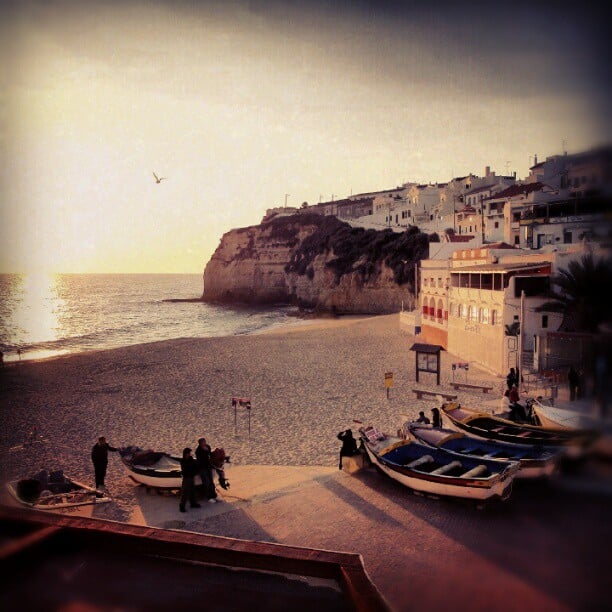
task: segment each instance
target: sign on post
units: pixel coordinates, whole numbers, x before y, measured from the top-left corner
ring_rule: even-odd
[[[386,372],[384,376],[385,387],[387,392],[387,398],[389,398],[389,389],[394,387],[393,386],[393,373],[391,372]]]
[[[464,369],[465,371],[465,382],[467,382],[467,373],[469,369],[469,363],[465,362],[460,362],[456,363],[452,363],[452,375],[453,383],[455,380],[455,370],[458,369]]]
[[[248,417],[248,434],[250,440],[251,426],[251,403],[250,398],[232,397],[232,405],[234,409],[234,415],[235,435],[237,435],[237,408],[238,406],[246,408]]]

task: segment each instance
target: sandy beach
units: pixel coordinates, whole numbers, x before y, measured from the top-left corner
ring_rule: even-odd
[[[484,513],[457,501],[418,497],[372,469],[351,474],[338,471],[339,430],[358,427],[354,418],[390,431],[422,409],[429,415],[435,399],[414,400],[415,354],[409,350],[415,338],[399,327],[399,315],[306,320],[261,334],[235,337],[175,340],[11,365],[2,370],[1,480],[5,482],[45,468],[59,470],[93,485],[90,451],[98,435],[105,435],[113,446],[133,444],[177,453],[204,434],[213,446],[223,446],[232,459],[227,473],[232,485],[230,491],[219,491],[224,502],[179,515],[176,497],[149,494],[129,479],[118,457],[111,455],[106,480],[113,502],[83,508],[84,516],[227,537],[362,553],[366,569],[395,612],[414,608],[408,603],[418,599],[421,610],[449,610],[448,592],[470,609],[495,610],[535,609],[546,610],[595,609],[607,600],[605,588],[610,553],[596,543],[609,539],[610,529],[603,509],[610,496],[609,463],[604,480],[585,479],[582,473],[516,487],[511,500],[498,510]],[[506,381],[471,366],[468,381],[493,386],[491,394],[456,391],[449,384],[457,357],[442,351],[442,392],[455,393],[464,404],[496,402]],[[251,398],[250,437],[247,409],[238,407],[235,424],[232,396]],[[24,448],[20,445],[35,425],[47,441]],[[418,386],[435,389],[435,375],[425,374]],[[384,372],[393,372],[394,386],[386,397]],[[439,588],[430,588],[433,576]]]
[[[93,477],[89,453],[98,436],[103,434],[113,446],[135,445],[178,453],[186,446],[195,447],[197,438],[204,435],[212,446],[223,446],[235,465],[336,466],[339,431],[352,426],[356,430],[355,418],[393,432],[407,416],[416,417],[422,408],[429,414],[435,400],[416,400],[410,390],[415,384],[415,353],[409,350],[415,338],[400,328],[398,315],[298,321],[294,324],[259,334],[217,338],[181,339],[15,364],[2,371],[2,429],[0,441],[3,480],[20,477],[38,468],[60,469],[90,484]],[[119,461],[111,456],[107,482],[117,500],[130,505],[132,492]],[[48,442],[26,449],[8,450],[21,443],[34,426]],[[451,376],[450,363],[459,359],[442,352],[442,390],[455,393],[447,383]],[[503,381],[473,369],[469,373],[470,382],[486,381],[501,389]],[[251,414],[244,408],[233,409],[232,396],[251,398]],[[393,372],[394,386],[387,397],[384,384],[384,372]],[[420,387],[435,387],[435,374],[421,375]]]

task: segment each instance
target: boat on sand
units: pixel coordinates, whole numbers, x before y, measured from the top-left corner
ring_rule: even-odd
[[[488,413],[470,409],[462,406],[456,402],[442,402],[441,409],[447,417],[452,427],[477,437],[508,443],[547,446],[561,446],[566,447],[568,455],[574,457],[583,454],[596,438],[599,432],[579,429],[550,429],[541,426],[519,423]]]
[[[50,511],[86,505],[104,503],[112,500],[104,493],[64,475],[61,470],[52,471],[42,470],[33,476],[8,483],[7,488],[14,499],[22,505],[36,509]]]
[[[151,450],[132,445],[119,449],[120,458],[130,478],[137,483],[149,488],[159,490],[177,490],[181,488],[182,484],[180,457],[169,453]],[[223,463],[229,463],[229,457],[225,455],[224,448],[215,448],[211,454],[211,460],[214,468],[218,473],[220,487],[225,489],[229,488],[229,483],[225,478],[222,471]],[[203,484],[198,474],[195,478],[196,487]]]
[[[135,446],[130,446],[119,449],[119,454],[122,462],[129,476],[132,480],[149,488],[161,490],[177,490],[181,488],[182,482],[180,457],[169,453],[156,451]],[[201,485],[201,478],[196,475],[196,485]]]
[[[513,480],[519,469],[518,462],[502,461],[468,456],[460,457],[443,449],[426,446],[415,441],[384,434],[370,425],[359,429],[361,439],[371,461],[378,469],[393,479],[416,492],[444,496],[477,500],[507,500],[511,493]]]
[[[473,437],[458,431],[442,428],[433,428],[429,425],[424,425],[416,423],[407,423],[405,427],[406,433],[413,439],[421,443],[462,455],[467,455],[505,461],[517,461],[521,468],[515,477],[520,478],[534,478],[552,475],[558,469],[560,460],[565,454],[565,448],[504,443]]]

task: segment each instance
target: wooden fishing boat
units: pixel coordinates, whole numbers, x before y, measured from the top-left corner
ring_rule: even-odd
[[[565,452],[565,447],[544,447],[533,445],[524,445],[505,443],[473,437],[465,433],[443,428],[433,428],[429,425],[423,425],[415,423],[408,423],[405,429],[407,434],[413,439],[421,443],[462,455],[467,455],[505,461],[517,461],[521,468],[515,477],[520,478],[535,478],[549,476],[559,469],[559,463]]]
[[[513,480],[519,469],[518,462],[507,462],[469,456],[459,456],[446,450],[424,445],[414,441],[383,434],[371,426],[359,429],[361,438],[372,463],[388,476],[415,491],[428,494],[478,500],[507,500],[511,493]]]
[[[612,423],[601,419],[597,419],[589,415],[573,410],[557,406],[548,406],[534,399],[532,406],[540,425],[549,429],[566,430],[600,430],[607,433],[612,433]]]
[[[119,449],[119,454],[122,462],[129,476],[132,480],[149,488],[164,490],[177,490],[181,488],[182,482],[180,457],[164,452],[160,452],[135,446],[130,446]],[[201,485],[201,479],[196,475],[196,485]]]
[[[92,504],[110,502],[111,498],[99,491],[64,475],[61,470],[48,472],[47,470],[41,470],[37,475],[7,483],[8,491],[16,501],[25,506],[40,510],[50,511]]]
[[[588,430],[569,430],[551,429],[540,426],[518,423],[497,416],[463,407],[458,402],[442,402],[441,409],[448,418],[453,428],[464,431],[473,436],[507,443],[537,445],[542,446],[565,446],[568,456],[575,457],[583,454],[596,438],[599,433]]]

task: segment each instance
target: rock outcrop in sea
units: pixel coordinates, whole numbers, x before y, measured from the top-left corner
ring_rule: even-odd
[[[203,300],[208,302],[262,304],[292,303],[305,309],[342,314],[386,314],[413,307],[415,263],[428,256],[429,237],[413,226],[402,233],[385,230],[381,231],[354,227],[331,216],[304,213],[290,216],[277,216],[256,226],[231,230],[222,237],[220,244],[205,268]]]

